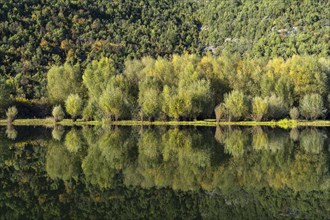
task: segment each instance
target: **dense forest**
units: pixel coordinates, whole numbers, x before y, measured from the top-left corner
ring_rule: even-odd
[[[214,117],[214,107],[218,119],[240,120],[244,119],[267,120],[288,117],[314,119],[327,117],[329,106],[329,59],[330,53],[329,30],[330,3],[326,0],[310,1],[302,1],[268,0],[264,1],[242,0],[181,1],[167,0],[129,1],[119,0],[111,1],[99,0],[95,1],[63,0],[58,1],[44,0],[30,1],[26,0],[18,1],[10,0],[0,4],[0,108],[3,116],[7,107],[15,105],[18,109],[19,117],[43,117],[50,115],[53,107],[61,105],[68,115],[75,119],[79,117],[86,119],[126,119],[130,118],[163,119],[195,119]],[[233,105],[242,107],[232,111]]]

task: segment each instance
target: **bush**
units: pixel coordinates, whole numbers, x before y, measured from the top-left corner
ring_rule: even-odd
[[[54,118],[55,122],[59,122],[63,120],[65,115],[63,110],[61,106],[62,105],[57,105],[59,106],[55,106],[53,109],[52,114]]]
[[[78,94],[70,94],[67,99],[65,104],[66,110],[67,113],[71,115],[73,121],[75,121],[77,117],[81,114],[82,110],[83,102],[81,98],[80,98]]]
[[[293,120],[297,120],[299,118],[300,114],[298,108],[294,107],[290,109],[290,118]]]
[[[256,121],[261,121],[266,114],[267,114],[268,110],[268,104],[267,100],[263,99],[260,97],[255,97],[252,101],[252,118]]]
[[[18,113],[18,111],[16,107],[14,106],[7,109],[9,110],[6,112],[7,118],[8,123],[11,124],[14,120],[16,117]]]
[[[267,98],[269,108],[268,109],[268,115],[267,113],[268,118],[273,119],[280,119],[285,117],[288,113],[288,108],[285,103],[282,97],[279,97],[275,95],[273,95]]]
[[[228,94],[225,94],[224,103],[225,106],[228,112],[229,121],[231,121],[231,119],[238,120],[243,117],[247,115],[248,111],[248,105],[245,98],[243,93],[235,90]]]
[[[300,109],[301,115],[305,117],[306,119],[310,119],[314,120],[322,116],[323,116],[326,111],[323,104],[322,96],[318,94],[314,93],[312,94],[308,94],[303,97],[300,101]]]

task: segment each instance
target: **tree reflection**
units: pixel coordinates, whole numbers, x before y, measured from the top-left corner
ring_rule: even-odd
[[[228,153],[235,158],[242,157],[244,153],[248,146],[248,143],[249,137],[247,132],[245,132],[238,128],[236,128],[232,130],[227,130],[225,136],[224,142],[225,152]]]
[[[324,132],[313,129],[306,129],[299,133],[299,142],[295,141],[295,131],[288,132],[281,129],[267,129],[260,127],[245,129],[230,127],[216,127],[214,137],[210,129],[184,128],[143,128],[139,132],[134,129],[115,127],[104,129],[86,127],[81,130],[73,129],[67,133],[64,142],[56,149],[51,142],[47,156],[47,170],[52,178],[67,180],[72,176],[78,176],[69,170],[79,170],[73,168],[73,161],[82,156],[82,166],[83,176],[88,184],[102,188],[113,188],[117,183],[118,177],[122,176],[125,186],[135,186],[149,189],[154,187],[159,188],[169,187],[176,190],[188,191],[202,189],[210,191],[220,189],[224,192],[231,192],[242,187],[249,189],[268,187],[283,189],[287,187],[297,190],[314,190],[323,187],[327,187],[329,179],[326,152],[322,150],[327,137]],[[56,160],[65,161],[51,166]],[[85,151],[81,146],[87,143],[88,147]],[[229,155],[226,160],[220,158],[226,158],[224,155]],[[312,155],[317,153],[318,157]],[[70,167],[66,171],[65,167]]]
[[[8,139],[15,140],[17,138],[18,132],[17,132],[12,124],[8,124],[7,126],[6,133]]]
[[[129,151],[131,146],[134,142],[129,138],[129,134],[123,130],[119,129],[115,129],[113,130],[105,130],[103,134],[100,135],[99,140],[95,143],[90,145],[88,150],[87,155],[83,160],[82,164],[82,168],[88,182],[89,182],[93,185],[97,185],[102,188],[110,188],[113,184],[114,180],[114,176],[122,170],[126,164],[128,160]]]
[[[53,129],[52,132],[52,136],[54,140],[61,141],[64,133],[65,132],[64,127],[60,125],[56,125]]]
[[[82,147],[82,141],[81,132],[74,128],[70,130],[66,135],[64,144],[68,151],[72,153],[77,153]]]
[[[77,155],[74,154],[69,151],[68,150],[63,144],[63,143],[52,141],[49,142],[46,158],[46,170],[48,175],[53,179],[60,179],[66,181],[70,180],[71,179],[77,179],[79,175],[80,169],[80,161]]]
[[[258,151],[261,150],[267,150],[268,148],[269,141],[268,134],[266,132],[265,133],[261,127],[256,127],[253,129],[252,136],[252,145],[253,149]]]
[[[63,208],[70,204],[70,213],[77,217],[81,211],[86,216],[110,217],[121,216],[118,212],[124,208],[127,217],[139,216],[145,206],[154,208],[155,212],[161,207],[167,212],[166,216],[173,217],[179,201],[187,202],[182,205],[188,210],[195,209],[202,216],[211,218],[239,216],[242,209],[252,211],[251,218],[255,217],[269,209],[265,216],[279,216],[287,212],[286,207],[298,209],[300,213],[293,215],[298,217],[305,216],[313,217],[314,210],[326,210],[330,190],[329,153],[323,148],[330,142],[325,131],[318,129],[300,129],[299,139],[295,141],[291,131],[258,127],[252,128],[195,128],[189,127],[179,128],[158,127],[144,128],[111,127],[106,129],[95,127],[84,127],[71,129],[61,141],[53,139],[41,142],[29,139],[29,143],[19,147],[6,137],[5,128],[0,131],[0,180],[3,186],[0,190],[0,209],[2,213],[11,213],[5,216],[20,218],[19,213],[25,213],[35,210],[35,216],[41,212],[47,212],[42,216],[61,216]],[[4,212],[9,206],[19,210],[20,204],[25,204],[27,208],[16,213]],[[216,209],[220,206],[229,209],[220,214]],[[145,212],[141,218],[148,216]],[[48,147],[40,147],[41,143]]]
[[[300,141],[300,145],[307,153],[318,154],[322,152],[323,151],[324,143],[327,137],[324,133],[315,129],[306,129],[301,132]]]

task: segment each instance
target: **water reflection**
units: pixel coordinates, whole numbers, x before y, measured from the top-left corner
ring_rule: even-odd
[[[168,187],[175,190],[194,191],[201,189],[211,191],[220,189],[224,192],[243,187],[260,189],[264,187],[271,187],[279,189],[291,188],[297,191],[302,190],[319,190],[321,186],[327,185],[329,180],[328,153],[323,149],[328,139],[325,131],[314,129],[293,130],[289,132],[281,129],[268,129],[257,127],[244,129],[238,128],[218,128],[214,131],[210,129],[184,128],[186,129],[172,128],[165,129],[153,128],[134,129],[114,127],[103,130],[88,128],[79,129],[74,128],[66,132],[63,142],[50,141],[47,156],[47,171],[50,177],[54,177],[66,180],[77,177],[80,167],[86,183],[103,188],[114,188],[114,183],[120,175],[125,186],[143,187],[147,189]],[[62,173],[61,167],[65,168],[66,173]]]
[[[53,139],[58,140],[56,141],[61,141],[64,133],[65,132],[64,127],[60,125],[56,125],[52,131],[52,135]]]
[[[17,137],[17,132],[12,124],[8,124],[7,126],[6,133],[8,139],[15,140]]]
[[[156,201],[170,202],[164,198],[157,197],[163,192],[175,194],[175,198],[188,197],[190,202],[201,199],[197,204],[199,213],[194,213],[194,218],[201,214],[206,218],[219,218],[216,206],[227,207],[230,211],[221,214],[231,216],[236,210],[248,209],[257,203],[267,215],[276,216],[285,215],[289,212],[291,217],[313,216],[327,216],[330,210],[326,208],[329,200],[330,188],[329,159],[329,138],[327,129],[292,129],[291,131],[259,127],[247,128],[230,127],[202,128],[186,127],[182,128],[160,127],[143,128],[119,127],[101,128],[97,127],[67,128],[57,126],[50,132],[45,131],[43,135],[30,136],[25,134],[23,129],[18,131],[18,135],[15,141],[8,137],[8,131],[0,128],[0,178],[5,187],[0,192],[0,198],[7,202],[10,185],[35,184],[28,187],[19,189],[24,191],[31,187],[31,193],[38,195],[39,204],[50,201],[49,189],[56,194],[60,203],[66,203],[90,193],[84,200],[99,203],[115,200],[126,201],[134,195],[146,199],[143,193],[152,193]],[[285,210],[286,206],[297,208],[295,213]],[[171,218],[177,214],[168,212]],[[306,208],[306,197],[310,206]],[[250,211],[258,215],[257,210]],[[320,210],[316,213],[312,208]],[[297,193],[303,197],[296,197]],[[192,203],[187,207],[193,207]]]

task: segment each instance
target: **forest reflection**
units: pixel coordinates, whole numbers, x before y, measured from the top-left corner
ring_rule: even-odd
[[[329,139],[325,130],[312,128],[287,130],[256,127],[243,129],[235,127],[219,127],[215,129],[181,128],[168,128],[164,127],[150,128],[138,128],[116,127],[105,129],[94,127],[74,128],[66,131],[60,127],[55,127],[52,133],[53,139],[47,143],[46,168],[49,177],[66,181],[80,177],[84,178],[87,183],[102,188],[111,188],[120,175],[124,185],[148,188],[163,188],[167,187],[177,190],[188,191],[202,189],[208,191],[219,189],[223,192],[230,191],[240,187],[260,189],[264,187],[273,187],[279,189],[288,187],[297,191],[301,190],[308,191],[330,188],[329,163]]]
[[[325,218],[329,213],[330,180],[329,167],[329,129],[303,128],[287,130],[259,127],[244,128],[236,127],[219,127],[215,128],[197,127],[65,127],[57,126],[53,128],[0,127],[0,178],[2,185],[0,192],[0,207],[1,217],[13,219],[28,215],[39,218],[42,212],[42,218],[60,217],[64,214],[74,218],[114,218],[145,218],[153,213],[155,218],[159,219],[165,216],[170,219],[181,217],[195,218],[201,215],[213,219],[242,219],[248,212],[251,220],[259,217],[268,218],[288,216],[296,218]]]

